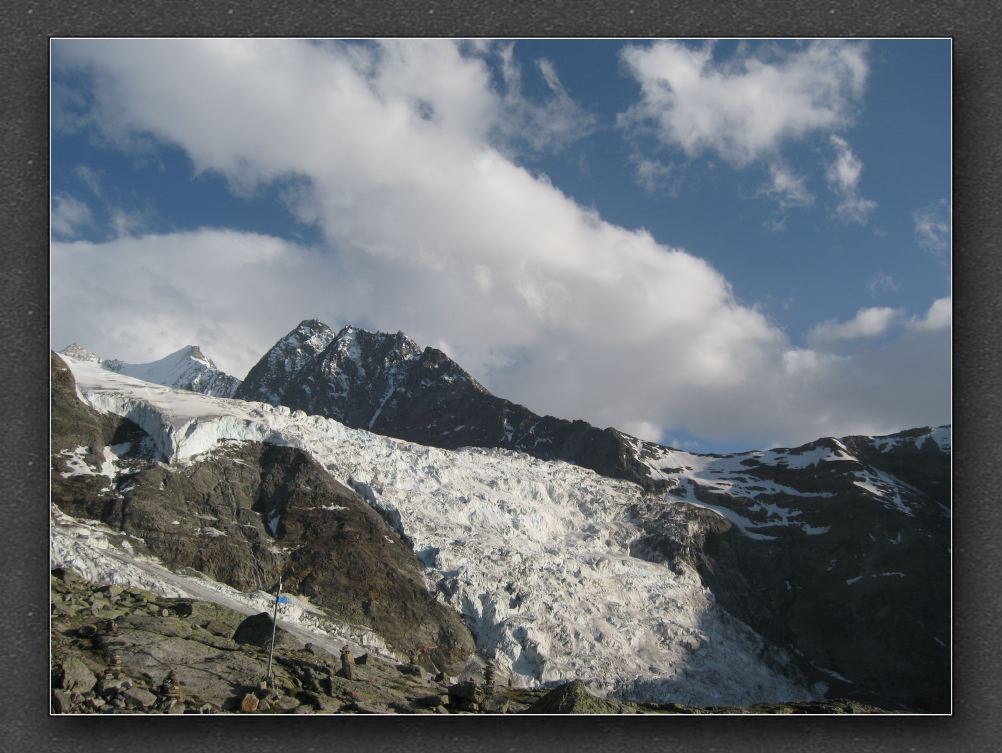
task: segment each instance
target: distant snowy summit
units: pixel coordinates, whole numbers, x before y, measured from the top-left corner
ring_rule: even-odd
[[[149,382],[177,389],[182,389],[217,397],[232,397],[242,382],[238,379],[223,372],[195,345],[186,346],[163,358],[149,363],[133,364],[116,359],[102,359],[93,352],[74,343],[60,353],[78,361],[96,363],[106,369]]]
[[[102,359],[91,351],[73,342],[59,353],[74,359],[78,361],[96,363],[100,364]]]

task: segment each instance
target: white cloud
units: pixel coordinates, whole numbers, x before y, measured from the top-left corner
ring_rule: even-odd
[[[935,331],[949,329],[952,325],[952,296],[938,299],[933,302],[924,317],[911,319],[910,325],[913,329],[921,331]]]
[[[75,237],[80,231],[92,225],[93,217],[89,206],[84,202],[68,195],[58,194],[53,197],[50,219],[51,230],[54,237],[67,239]]]
[[[588,136],[597,127],[597,118],[576,103],[565,89],[552,62],[544,58],[538,60],[536,66],[550,94],[549,98],[541,101],[524,96],[522,82],[522,70],[514,55],[515,42],[495,46],[495,52],[500,58],[505,89],[501,96],[500,108],[504,115],[494,124],[498,134],[514,151],[524,146],[534,152],[550,150],[559,151],[572,143]]]
[[[739,50],[730,60],[716,61],[712,42],[697,47],[673,41],[659,41],[652,44],[626,47],[622,58],[641,87],[641,99],[620,118],[621,124],[632,129],[652,128],[663,144],[681,148],[689,157],[712,151],[734,166],[741,167],[760,159],[774,157],[784,142],[799,139],[816,132],[828,133],[850,124],[863,92],[868,71],[865,44],[815,41],[789,52],[780,52],[768,46]]]
[[[846,322],[828,321],[814,326],[808,336],[808,341],[815,344],[822,343],[830,343],[834,341],[876,337],[884,334],[897,322],[901,315],[901,310],[885,307],[860,308],[854,317]]]
[[[103,193],[103,188],[101,184],[101,177],[98,171],[86,165],[80,164],[74,170],[75,175],[83,182],[94,196],[100,198]]]
[[[874,201],[862,197],[859,190],[859,184],[863,168],[862,162],[858,159],[845,139],[837,135],[831,135],[830,142],[835,151],[834,159],[828,164],[827,177],[829,184],[839,201],[835,214],[844,221],[863,225],[877,205]]]
[[[771,197],[778,203],[781,210],[786,210],[791,208],[807,206],[813,203],[814,197],[806,186],[806,179],[789,168],[778,162],[774,162],[769,166],[770,176],[770,183],[760,188],[760,194]]]
[[[877,296],[886,293],[894,293],[898,291],[899,287],[898,283],[892,275],[882,272],[878,272],[867,282],[867,288],[871,296]]]
[[[143,231],[149,225],[150,213],[142,211],[131,211],[118,207],[110,207],[109,211],[109,229],[112,237],[120,237],[130,235],[135,235]]]
[[[914,227],[915,237],[920,246],[945,264],[949,259],[951,236],[950,204],[945,200],[941,200],[928,206],[913,212]]]
[[[654,159],[648,159],[635,154],[633,161],[635,182],[645,191],[652,194],[664,189],[671,195],[676,195],[680,185],[679,172],[677,166],[669,162],[664,162]]]
[[[283,316],[296,310],[296,297],[302,295],[302,305],[310,307],[300,318],[312,316],[328,272],[321,257],[277,238],[223,230],[202,230],[177,234],[119,238],[99,244],[81,241],[54,244],[52,272],[53,301],[52,344],[57,350],[72,342],[85,344],[100,355],[135,362],[151,361],[189,344],[199,344],[222,367],[241,377],[271,344],[300,320],[289,323]]]
[[[138,362],[195,341],[232,373],[240,377],[276,339],[306,316],[409,334],[423,344],[448,343],[447,351],[494,391],[540,412],[644,431],[676,426],[709,438],[752,436],[795,442],[880,424],[882,430],[942,419],[949,402],[937,400],[942,373],[934,362],[915,388],[900,388],[892,401],[875,399],[894,364],[860,362],[797,348],[760,312],[737,301],[728,282],[710,265],[690,253],[658,243],[647,233],[614,226],[512,161],[495,145],[511,100],[492,86],[486,62],[448,41],[386,41],[377,46],[249,40],[61,40],[55,43],[56,65],[80,65],[98,73],[93,117],[104,137],[127,148],[141,132],[183,148],[199,170],[215,170],[246,191],[277,180],[296,179],[291,209],[324,232],[322,248],[303,248],[275,238],[218,230],[116,239],[103,244],[57,243],[52,247],[53,343],[58,348],[75,339],[104,355]],[[912,341],[923,344],[937,333],[912,332]]]

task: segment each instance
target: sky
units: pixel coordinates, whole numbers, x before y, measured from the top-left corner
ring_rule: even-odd
[[[144,363],[195,343],[225,371],[241,378],[276,340],[306,318],[407,334],[421,345],[440,347],[495,393],[543,414],[580,419],[699,452],[800,445],[821,436],[882,433],[950,422],[951,244],[951,52],[949,40],[162,40],[60,39],[51,42],[51,344],[57,350],[75,341],[104,357]]]

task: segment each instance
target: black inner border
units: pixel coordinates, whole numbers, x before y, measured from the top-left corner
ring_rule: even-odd
[[[680,2],[527,1],[321,0],[115,0],[103,2],[34,0],[0,6],[0,84],[3,104],[0,215],[5,229],[0,320],[4,330],[2,412],[4,461],[0,469],[3,591],[6,603],[0,610],[6,670],[0,676],[3,750],[132,751],[147,747],[227,753],[256,749],[406,751],[433,747],[436,751],[631,750],[742,751],[761,746],[772,751],[979,751],[996,749],[1002,729],[999,718],[1000,597],[995,576],[1000,558],[1000,508],[991,492],[999,487],[998,390],[1000,301],[998,294],[1000,230],[1000,91],[999,14],[991,2],[969,2],[960,7],[931,0],[793,3],[776,0]],[[48,252],[48,43],[52,36],[354,36],[693,37],[710,36],[953,37],[954,86],[954,447],[959,448],[954,470],[954,680],[954,714],[950,717],[803,718],[665,717],[399,717],[307,717],[205,718],[184,723],[153,717],[48,717],[48,587],[47,578],[49,257]]]

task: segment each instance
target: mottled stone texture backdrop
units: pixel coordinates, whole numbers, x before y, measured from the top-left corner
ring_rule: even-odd
[[[175,751],[320,750],[390,751],[547,750],[663,750],[740,751],[755,746],[774,751],[989,750],[999,737],[999,594],[995,577],[1000,559],[998,487],[998,442],[992,431],[998,420],[999,326],[999,143],[999,13],[987,2],[957,6],[936,2],[692,2],[488,2],[484,0],[311,2],[302,0],[91,2],[9,2],[0,9],[3,102],[2,211],[5,232],[0,316],[5,324],[2,489],[4,605],[0,617],[6,660],[2,681],[4,749],[57,751],[167,749]],[[217,36],[938,36],[954,37],[955,379],[954,715],[950,718],[781,719],[691,718],[426,718],[280,719],[125,720],[48,717],[47,463],[48,447],[48,39],[53,36],[196,36]]]

